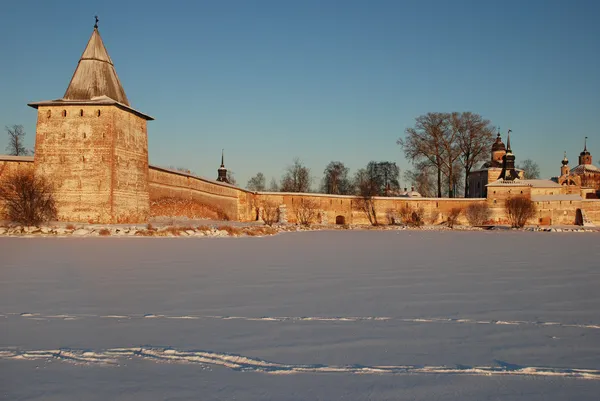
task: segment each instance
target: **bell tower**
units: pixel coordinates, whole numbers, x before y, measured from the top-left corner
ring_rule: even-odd
[[[566,176],[570,173],[570,169],[568,165],[568,161],[569,162],[566,155],[566,150],[564,153],[564,157],[562,161],[561,172],[561,176]]]
[[[507,136],[506,153],[502,158],[502,170],[499,179],[507,181],[513,181],[518,178],[519,178],[518,173],[515,168],[515,157],[511,150],[510,141],[510,135],[511,131],[509,128]]]
[[[59,220],[66,221],[109,223],[134,223],[146,221],[149,212],[147,121],[154,119],[132,108],[99,33],[97,18],[90,38],[63,97],[55,100],[30,103],[38,111],[37,121],[34,166],[36,174],[45,175],[54,184]]]

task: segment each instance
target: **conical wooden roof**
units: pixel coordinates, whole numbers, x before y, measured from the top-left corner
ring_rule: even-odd
[[[83,53],[63,98],[64,100],[75,101],[84,101],[99,97],[105,96],[114,100],[119,103],[130,106],[128,99],[118,77],[112,61],[103,43],[97,27],[95,27],[86,47]]]

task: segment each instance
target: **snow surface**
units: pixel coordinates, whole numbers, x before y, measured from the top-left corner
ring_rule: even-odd
[[[600,393],[600,253],[598,233],[375,231],[298,232],[261,238],[0,238],[0,398],[7,399],[161,400],[166,399],[378,400],[407,399],[432,400],[597,400]]]

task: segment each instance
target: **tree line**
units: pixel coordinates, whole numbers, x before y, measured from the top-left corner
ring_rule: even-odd
[[[365,167],[360,169],[352,176],[348,167],[341,161],[332,161],[325,168],[321,179],[316,190],[313,190],[314,179],[309,168],[302,163],[297,157],[285,170],[284,174],[279,182],[273,178],[267,187],[265,175],[261,172],[249,179],[246,188],[253,191],[296,192],[314,192],[338,195],[351,195],[390,196],[396,195],[400,192],[399,169],[396,163],[388,161],[371,161]]]

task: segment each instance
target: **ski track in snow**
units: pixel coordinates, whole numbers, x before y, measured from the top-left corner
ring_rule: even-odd
[[[306,316],[275,316],[271,317],[215,316],[210,315],[204,316],[182,315],[145,314],[131,315],[119,315],[113,314],[103,315],[81,314],[61,314],[45,315],[38,313],[4,313],[0,315],[7,318],[16,316],[32,320],[51,320],[55,319],[70,320],[76,320],[94,318],[126,320],[143,319],[197,320],[204,319],[229,320],[257,321],[268,322],[353,322],[376,321],[396,321],[412,323],[453,324],[476,324],[499,325],[511,325],[515,326],[528,325],[543,327],[549,326],[567,328],[600,329],[600,324],[568,324],[557,322],[511,320],[481,320],[465,318],[441,318],[437,317],[425,318],[412,318],[365,316],[316,316],[312,317]]]
[[[213,352],[209,351],[184,351],[171,348],[145,347],[115,348],[99,351],[68,349],[40,350],[21,350],[10,348],[0,350],[0,359],[17,360],[56,360],[75,364],[98,365],[120,365],[121,361],[134,358],[139,358],[158,362],[200,364],[206,366],[221,366],[238,371],[261,372],[271,374],[332,373],[355,374],[446,374],[484,376],[506,375],[527,376],[538,376],[600,380],[600,370],[570,368],[518,366],[498,361],[499,366],[467,366],[463,365],[447,366],[429,366],[407,365],[368,366],[362,365],[286,364],[268,361],[239,355]]]

